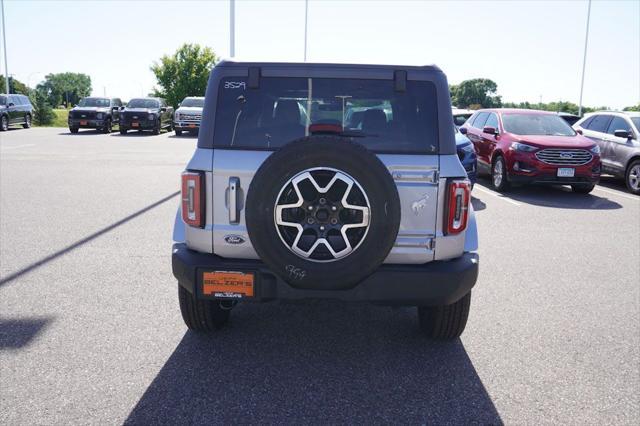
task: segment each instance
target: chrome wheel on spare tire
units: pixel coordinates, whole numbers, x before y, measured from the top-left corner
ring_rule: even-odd
[[[264,263],[275,273],[295,288],[334,290],[351,288],[375,271],[388,255],[396,239],[400,222],[400,203],[396,185],[384,164],[372,153],[360,145],[341,137],[317,135],[290,143],[269,156],[259,168],[249,186],[245,205],[247,230],[253,247]]]
[[[366,236],[369,226],[370,211],[368,198],[359,183],[353,178],[342,171],[324,167],[319,167],[302,171],[286,182],[277,198],[275,208],[275,224],[281,240],[291,251],[304,259],[319,262],[331,262],[345,257],[358,248]]]

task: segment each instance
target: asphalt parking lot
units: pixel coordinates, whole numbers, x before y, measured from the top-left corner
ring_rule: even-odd
[[[469,324],[460,341],[434,344],[419,334],[415,310],[323,301],[237,306],[229,326],[214,337],[187,332],[179,313],[176,285],[170,267],[171,230],[178,201],[179,176],[195,145],[194,137],[104,134],[87,131],[72,136],[67,129],[36,128],[0,133],[0,424],[29,424],[274,423],[513,423],[638,424],[640,420],[640,198],[626,193],[623,184],[607,177],[589,196],[574,194],[567,188],[520,188],[507,195],[497,195],[482,180],[473,193],[480,235],[481,274],[473,295]]]

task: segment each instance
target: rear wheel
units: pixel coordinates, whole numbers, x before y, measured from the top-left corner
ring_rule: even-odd
[[[6,115],[3,115],[0,119],[0,131],[7,131],[8,129],[8,119]]]
[[[31,126],[31,116],[30,114],[26,114],[25,117],[25,123],[23,124],[23,128],[30,128]]]
[[[177,129],[175,129],[175,132],[176,136],[180,136],[182,135],[182,131]]]
[[[491,173],[491,180],[493,188],[497,191],[502,192],[509,190],[509,183],[507,179],[506,162],[502,156],[498,156],[494,161],[492,166]]]
[[[229,320],[231,305],[226,307],[222,304],[226,302],[203,300],[198,300],[195,296],[179,285],[179,301],[181,313],[184,321],[188,328],[195,331],[212,331],[220,328]]]
[[[153,130],[153,134],[155,135],[159,135],[161,131],[161,122],[158,118],[158,120]]]
[[[625,177],[626,184],[629,191],[634,194],[640,195],[640,158],[632,162],[627,169]]]
[[[575,185],[571,185],[572,191],[576,193],[583,194],[589,194],[595,187],[595,185],[591,184],[573,184]]]
[[[79,128],[75,127],[70,127],[69,129],[71,133],[75,134],[79,132]]]
[[[120,127],[119,131],[121,135],[126,135],[127,131],[127,129]]]
[[[453,304],[449,305],[430,307],[418,307],[418,313],[421,330],[429,337],[434,339],[447,340],[453,339],[459,337],[465,329],[470,309],[471,291],[462,298]]]

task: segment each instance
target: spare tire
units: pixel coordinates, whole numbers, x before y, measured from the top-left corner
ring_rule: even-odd
[[[267,158],[256,173],[248,189],[246,208],[246,221],[249,237],[258,255],[269,268],[294,287],[307,289],[330,290],[351,288],[374,271],[384,260],[392,248],[397,236],[401,213],[398,193],[394,181],[383,163],[363,146],[341,137],[317,135],[291,142]]]

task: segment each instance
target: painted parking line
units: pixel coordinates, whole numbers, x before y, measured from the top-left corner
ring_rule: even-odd
[[[1,147],[0,145],[0,150],[4,151],[7,150],[15,149],[20,148],[32,146],[35,146],[35,144],[24,144],[22,145],[11,146],[5,147]]]
[[[609,194],[625,198],[636,201],[640,201],[640,197],[622,193],[621,192],[605,189],[599,186],[597,186],[593,189],[596,190],[601,191],[606,193]]]
[[[511,199],[491,190],[485,188],[479,185],[475,185],[474,188],[500,199],[516,206],[521,206],[522,204]]]

